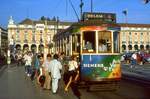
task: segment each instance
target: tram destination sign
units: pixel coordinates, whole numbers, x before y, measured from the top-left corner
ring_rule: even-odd
[[[116,14],[112,13],[96,13],[84,12],[83,15],[83,19],[84,21],[89,20],[95,20],[109,23],[116,23]]]

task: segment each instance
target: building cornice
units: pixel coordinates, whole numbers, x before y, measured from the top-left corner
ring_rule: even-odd
[[[136,27],[139,28],[137,27],[146,28],[150,28],[150,24],[141,24],[129,23],[119,23],[117,24],[121,27]]]

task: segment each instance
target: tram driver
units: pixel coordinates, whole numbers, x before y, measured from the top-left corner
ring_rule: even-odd
[[[87,41],[84,48],[86,50],[88,50],[88,52],[93,52],[92,45],[93,44],[89,41]]]

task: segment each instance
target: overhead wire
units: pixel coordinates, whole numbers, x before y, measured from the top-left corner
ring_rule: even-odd
[[[70,5],[71,3],[71,7],[72,7],[75,14],[78,20],[79,21],[80,21],[79,17],[77,13],[73,4],[71,0],[69,0]]]

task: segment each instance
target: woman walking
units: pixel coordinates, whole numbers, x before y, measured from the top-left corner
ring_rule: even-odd
[[[51,77],[48,69],[50,68],[51,54],[47,54],[47,58],[44,62],[42,66],[43,68],[42,67],[43,71],[43,75],[45,76],[45,82],[43,88],[49,90],[50,90],[50,87],[51,83],[50,85],[51,79]]]

